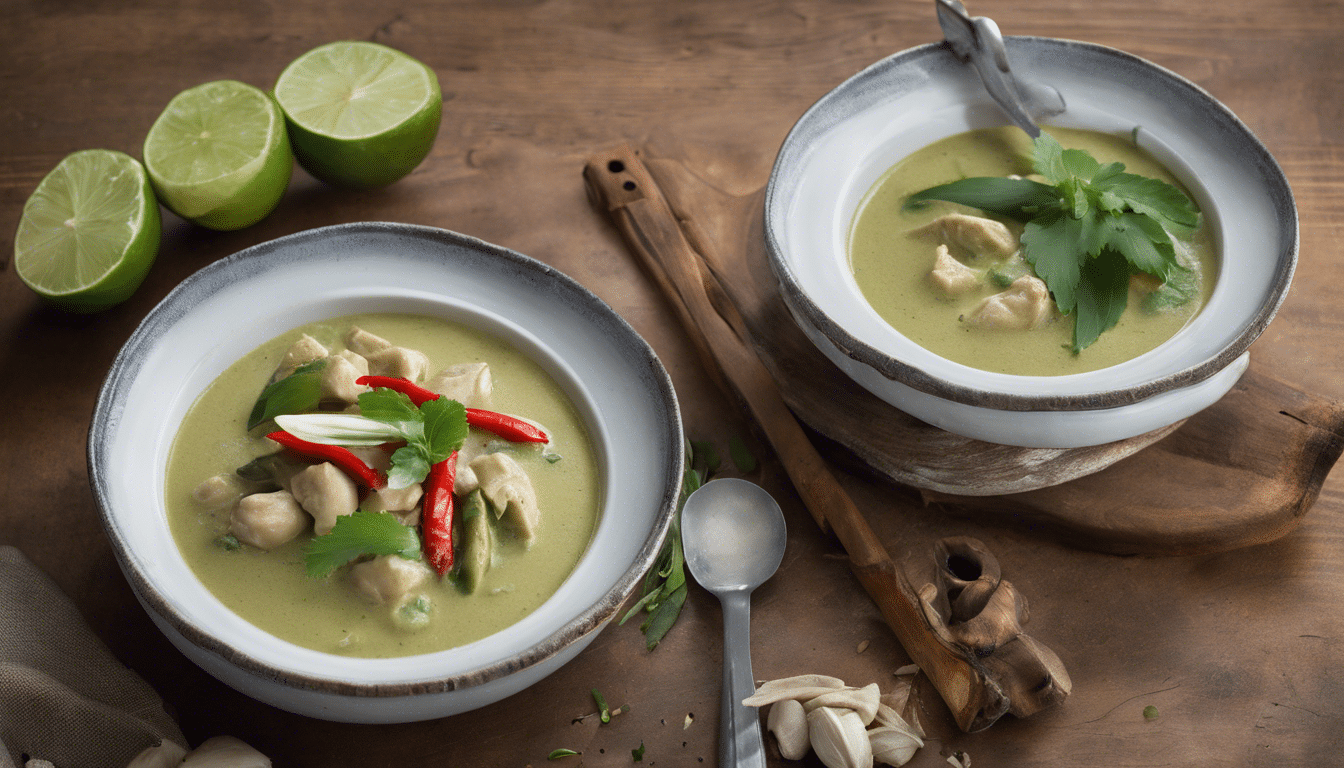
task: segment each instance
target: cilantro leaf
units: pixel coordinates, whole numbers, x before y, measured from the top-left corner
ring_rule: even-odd
[[[1164,229],[1154,219],[1132,212],[1123,212],[1118,215],[1102,217],[1107,226],[1106,244],[1124,256],[1136,270],[1149,273],[1165,281],[1171,270],[1177,263],[1173,244]]]
[[[1075,303],[1075,293],[1080,277],[1081,268],[1078,245],[1082,235],[1083,220],[1074,218],[1066,213],[1057,211],[1027,223],[1021,238],[1025,258],[1032,266],[1038,277],[1044,281],[1054,296],[1057,305],[1061,312],[1067,314],[1072,311]]]
[[[1171,272],[1167,280],[1156,290],[1145,298],[1142,307],[1149,312],[1158,312],[1182,306],[1192,300],[1199,294],[1201,286],[1198,273],[1178,264]]]
[[[414,484],[422,482],[426,478],[433,463],[429,459],[427,451],[422,443],[409,443],[392,453],[390,466],[388,472],[388,487],[395,490],[406,488]]]
[[[431,466],[443,460],[460,448],[468,433],[465,408],[459,402],[442,397],[424,402],[417,408],[406,394],[387,388],[378,388],[360,395],[358,400],[362,416],[395,428],[406,444],[392,453],[388,479],[388,486],[397,490],[425,480]]]
[[[1122,172],[1110,178],[1092,181],[1098,190],[1119,200],[1132,211],[1155,218],[1164,225],[1184,230],[1194,230],[1200,225],[1200,214],[1192,201],[1178,189],[1163,181]]]
[[[378,388],[358,395],[358,402],[361,416],[396,427],[409,440],[422,436],[424,432],[424,416],[406,394],[387,388]]]
[[[419,536],[414,527],[403,525],[392,513],[382,512],[377,513],[357,511],[351,514],[339,516],[330,532],[316,537],[310,542],[305,552],[305,566],[309,577],[325,577],[338,568],[363,555],[397,555],[410,560],[419,559],[421,547]]]
[[[435,400],[426,401],[419,407],[424,419],[424,433],[428,451],[428,459],[431,464],[444,460],[454,451],[459,449],[469,433],[465,407],[458,401],[442,397]]]
[[[1033,143],[1033,167],[1037,173],[1045,177],[1050,184],[1057,185],[1066,180],[1069,176],[1062,157],[1063,148],[1054,138],[1043,132]]]
[[[1043,132],[1032,145],[1032,168],[1050,183],[1045,184],[1023,179],[970,178],[930,188],[909,196],[907,206],[935,199],[957,203],[1023,222],[1023,257],[1049,289],[1061,313],[1074,315],[1074,352],[1080,352],[1116,324],[1127,302],[1129,276],[1143,271],[1167,282],[1186,270],[1178,262],[1169,229],[1191,231],[1199,227],[1200,211],[1181,190],[1160,180],[1126,173],[1122,163],[1101,164],[1084,150],[1064,149],[1054,138]],[[1154,294],[1153,302],[1187,301],[1194,295],[1187,284]]]
[[[268,385],[261,392],[248,418],[247,430],[251,430],[278,415],[301,413],[315,409],[320,402],[321,390],[321,373],[327,361],[323,358],[299,366],[291,374]]]
[[[1101,333],[1115,326],[1127,305],[1130,271],[1124,257],[1110,249],[1105,249],[1098,257],[1087,259],[1082,268],[1082,278],[1078,285],[1074,337],[1074,351],[1078,352],[1095,342]]]

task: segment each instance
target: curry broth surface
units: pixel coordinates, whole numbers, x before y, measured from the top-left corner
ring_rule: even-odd
[[[469,643],[513,624],[537,608],[557,590],[582,556],[595,530],[601,500],[597,457],[577,412],[547,372],[510,345],[469,328],[438,319],[411,315],[372,314],[343,317],[303,326],[266,343],[229,367],[194,403],[180,427],[169,455],[165,493],[170,527],[179,548],[190,567],[213,594],[244,619],[277,637],[314,650],[363,657],[394,657],[433,652]],[[214,542],[229,529],[229,510],[203,511],[190,494],[201,480],[233,469],[274,448],[246,433],[246,420],[255,400],[292,342],[306,332],[335,352],[343,348],[344,331],[354,324],[399,345],[421,350],[430,357],[432,373],[456,363],[484,361],[490,365],[494,386],[492,409],[536,420],[545,426],[561,459],[553,464],[541,458],[538,448],[521,446],[509,451],[527,471],[536,489],[541,515],[536,537],[530,548],[505,535],[496,536],[496,555],[479,594],[469,597],[447,579],[431,578],[425,590],[433,603],[432,621],[419,631],[400,629],[390,619],[392,608],[368,603],[349,583],[348,567],[320,580],[305,575],[303,550],[312,537],[312,529],[269,553],[248,546],[229,552]]]
[[[982,300],[1003,289],[991,284],[949,300],[930,287],[927,276],[934,264],[936,240],[908,233],[953,210],[984,216],[980,211],[940,201],[913,211],[903,208],[908,195],[930,187],[969,177],[1031,174],[1031,139],[1015,126],[976,130],[943,139],[908,156],[881,177],[860,206],[852,226],[849,245],[850,265],[862,294],[883,319],[912,341],[949,360],[983,370],[1018,375],[1064,375],[1101,369],[1129,360],[1160,345],[1183,327],[1208,300],[1217,273],[1216,248],[1205,224],[1185,243],[1197,259],[1202,283],[1201,295],[1184,305],[1168,311],[1150,312],[1140,308],[1141,296],[1132,290],[1127,308],[1117,324],[1079,354],[1072,353],[1073,317],[1055,314],[1046,325],[1028,331],[975,328],[962,321]],[[1182,186],[1163,166],[1124,137],[1098,132],[1050,127],[1046,130],[1066,148],[1087,149],[1101,164],[1123,162],[1126,171]],[[966,262],[973,267],[986,267],[994,260],[982,257]],[[1018,236],[1022,226],[1003,220]]]

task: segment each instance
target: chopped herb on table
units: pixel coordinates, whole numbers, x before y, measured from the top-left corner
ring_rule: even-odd
[[[643,609],[650,614],[640,627],[645,634],[647,650],[653,650],[668,632],[678,617],[686,599],[688,589],[686,579],[680,529],[680,514],[686,498],[708,480],[709,473],[719,466],[719,457],[710,444],[700,441],[688,441],[679,501],[666,540],[654,565],[645,577],[642,597],[622,618],[618,624],[623,624]]]
[[[599,718],[602,723],[609,723],[611,719],[611,712],[605,699],[598,689],[595,688],[590,691],[599,711]]]
[[[572,749],[560,748],[561,749],[556,749],[549,753],[547,757],[548,760],[556,760],[568,757],[577,756],[581,755],[581,753]]]
[[[1163,181],[1124,172],[1123,163],[1101,164],[1084,150],[1066,149],[1044,132],[1034,142],[1033,167],[1048,183],[1019,178],[968,178],[924,190],[909,197],[907,207],[935,200],[957,203],[1013,219],[1026,225],[1021,239],[1024,257],[1049,289],[1060,312],[1075,316],[1073,351],[1079,353],[1116,324],[1127,303],[1130,277],[1142,272],[1174,287],[1162,300],[1178,300],[1187,288],[1189,270],[1178,262],[1170,232],[1187,233],[1199,228],[1200,212],[1184,193]]]

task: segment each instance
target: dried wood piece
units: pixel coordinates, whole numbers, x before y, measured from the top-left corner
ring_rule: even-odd
[[[1071,691],[1071,679],[1056,653],[1023,632],[1029,616],[1026,598],[1008,581],[1002,578],[998,561],[981,541],[967,537],[949,537],[935,543],[930,570],[909,578],[924,585],[918,589],[925,616],[940,639],[963,652],[1004,692],[1009,712],[1022,718],[1063,701]]]

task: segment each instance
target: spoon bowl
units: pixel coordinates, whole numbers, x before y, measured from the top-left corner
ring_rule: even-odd
[[[750,659],[750,593],[777,571],[787,545],[785,519],[776,501],[759,486],[744,480],[725,478],[708,482],[688,497],[682,510],[681,533],[687,563],[696,581],[720,599],[724,615],[724,667],[720,725],[719,766],[766,766],[758,713],[740,703],[755,692]]]

